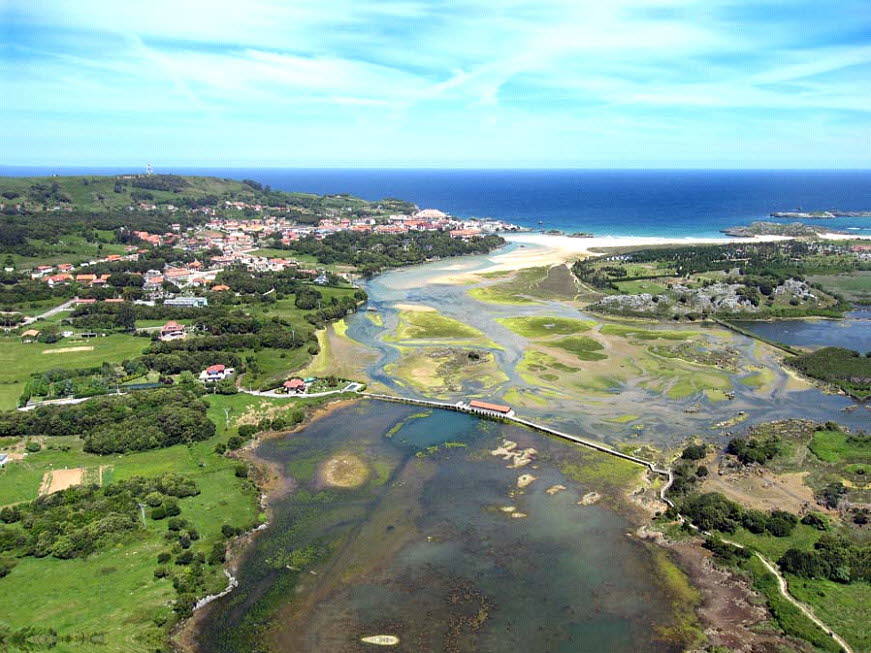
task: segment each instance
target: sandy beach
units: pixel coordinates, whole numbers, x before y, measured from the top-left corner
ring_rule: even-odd
[[[771,242],[791,240],[789,236],[760,236],[744,238],[728,237],[685,237],[599,236],[583,238],[537,233],[510,233],[501,235],[507,242],[518,246],[510,251],[489,256],[491,265],[485,269],[463,270],[463,263],[447,268],[453,272],[435,279],[436,283],[458,285],[469,283],[482,273],[509,272],[532,267],[554,266],[578,258],[597,255],[593,250],[612,247],[710,244],[714,245],[753,242]],[[834,240],[855,239],[871,239],[871,237],[837,233],[819,234],[824,239]]]

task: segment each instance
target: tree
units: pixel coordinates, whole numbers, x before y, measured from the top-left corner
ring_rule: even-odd
[[[699,460],[705,457],[707,450],[706,444],[691,444],[684,448],[680,458],[687,460]]]

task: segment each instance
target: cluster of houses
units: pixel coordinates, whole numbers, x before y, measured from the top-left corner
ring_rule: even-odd
[[[400,234],[416,231],[445,231],[452,237],[466,239],[489,233],[518,230],[518,226],[496,220],[459,220],[435,209],[424,209],[411,214],[390,215],[386,217],[340,218],[321,219],[317,225],[301,225],[288,217],[267,215],[250,219],[235,219],[216,217],[216,211],[205,206],[194,210],[214,217],[202,227],[191,227],[183,230],[180,223],[169,225],[172,231],[161,234],[140,230],[130,232],[142,243],[127,247],[125,254],[113,254],[79,264],[39,265],[31,271],[31,278],[42,280],[50,287],[76,284],[81,287],[98,288],[108,284],[112,274],[93,274],[86,269],[97,264],[136,260],[148,249],[141,249],[143,245],[155,247],[168,244],[191,253],[214,248],[222,253],[206,260],[174,265],[167,264],[163,270],[148,270],[143,276],[143,290],[150,301],[162,299],[170,305],[202,307],[208,303],[205,297],[176,296],[165,289],[171,284],[177,288],[221,292],[228,291],[229,287],[214,282],[219,271],[232,266],[242,266],[255,273],[293,269],[299,276],[311,278],[313,282],[324,285],[329,281],[323,270],[305,267],[291,258],[257,256],[252,251],[268,238],[279,237],[286,245],[305,237],[321,238],[343,231],[366,233]],[[225,201],[225,208],[254,210],[260,213],[284,212],[286,210],[243,202]]]
[[[212,383],[222,381],[235,375],[235,369],[221,364],[214,364],[204,369],[199,375],[199,379],[205,383]],[[313,377],[307,378],[293,377],[283,382],[278,391],[287,394],[305,394],[309,388],[317,379]]]

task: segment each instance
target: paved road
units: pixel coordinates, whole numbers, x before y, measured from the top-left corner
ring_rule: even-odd
[[[295,399],[316,398],[351,392],[358,392],[363,388],[362,384],[354,382],[349,384],[341,389],[334,390],[317,393],[296,394],[292,393],[280,392],[276,389],[265,391],[260,391],[240,389],[240,392],[254,396],[258,396],[281,399]]]
[[[67,301],[60,305],[46,311],[38,315],[26,317],[22,322],[13,327],[4,327],[4,329],[9,330],[30,325],[40,319],[46,319],[64,311],[71,310],[75,304],[75,300],[73,299]]]

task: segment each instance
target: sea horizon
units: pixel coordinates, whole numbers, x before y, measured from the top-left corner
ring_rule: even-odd
[[[351,194],[370,200],[394,197],[410,201],[423,208],[436,208],[462,218],[489,218],[507,221],[533,230],[592,233],[597,236],[637,236],[676,238],[721,236],[724,229],[760,220],[793,221],[769,217],[773,211],[871,210],[871,172],[863,170],[747,169],[709,169],[453,168],[336,168],[157,166],[156,173],[216,176],[237,179],[250,178],[279,190],[324,194]],[[126,174],[144,171],[144,166],[0,166],[0,176],[33,176],[95,174]],[[863,236],[871,235],[871,218],[837,218],[805,222]]]

